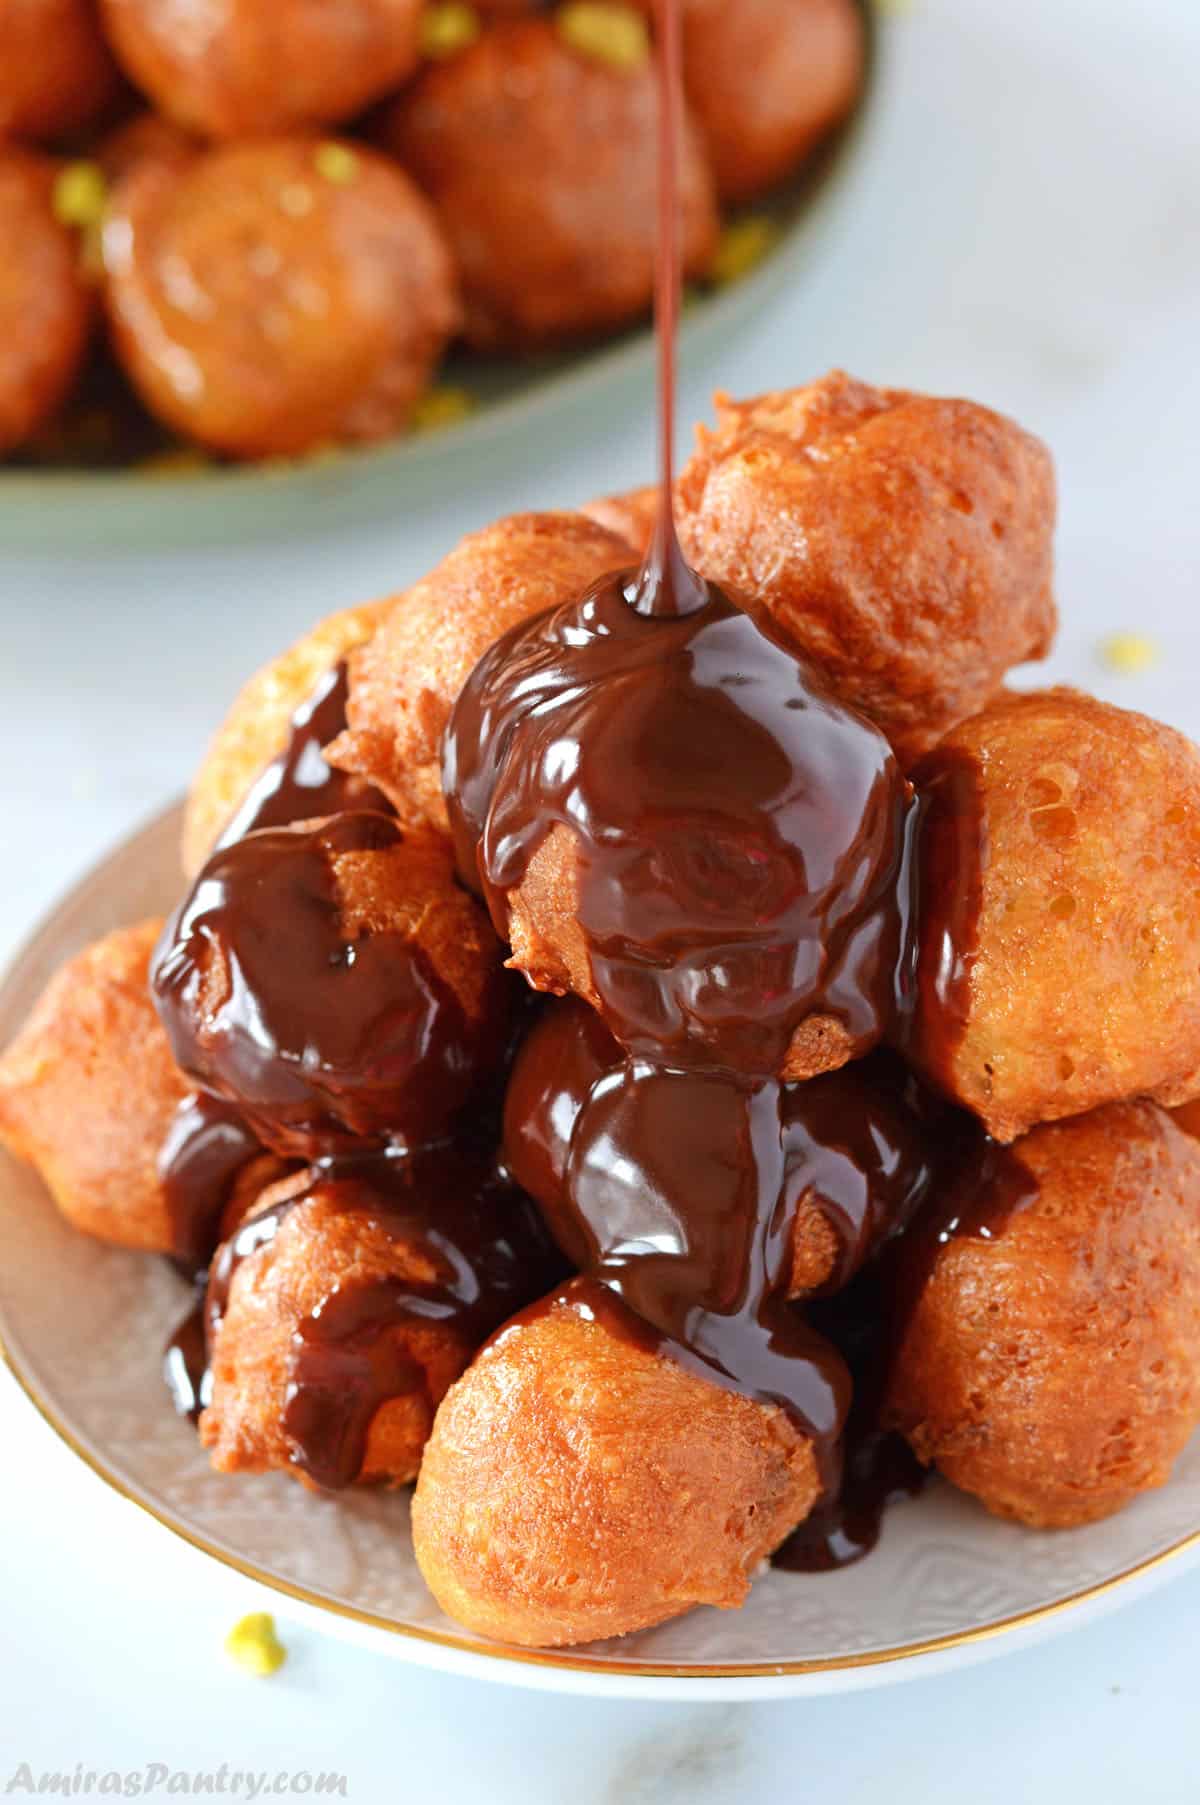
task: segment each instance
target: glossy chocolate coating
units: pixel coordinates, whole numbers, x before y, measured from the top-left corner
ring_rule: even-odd
[[[347,726],[348,669],[344,660],[324,675],[308,699],[293,713],[287,742],[253,784],[221,835],[218,846],[227,847],[254,831],[327,817],[350,810],[391,813],[390,805],[382,794],[362,778],[336,769],[325,760],[324,750]]]
[[[338,815],[310,829],[266,829],[217,851],[165,929],[151,969],[157,1005],[178,1063],[200,1086],[236,1105],[274,1149],[303,1158],[352,1146],[358,1138],[428,1140],[442,1134],[465,1097],[476,1060],[476,1039],[457,1000],[410,937],[392,929],[346,938],[334,869],[339,855],[387,850],[404,838],[396,822],[376,813]],[[226,975],[215,1000],[212,971],[218,960]]]
[[[263,1151],[259,1140],[234,1107],[203,1092],[192,1092],[180,1102],[158,1156],[158,1172],[165,1194],[172,1224],[174,1257],[186,1271],[199,1272],[207,1266],[218,1237],[221,1214],[241,1167]]]
[[[606,1022],[631,1053],[767,1077],[781,1070],[794,1031],[814,1012],[834,1016],[861,1045],[878,1041],[892,1017],[908,945],[910,792],[882,735],[818,690],[796,657],[716,591],[707,588],[702,606],[671,615],[641,612],[643,586],[629,572],[602,579],[580,601],[518,626],[486,653],[459,697],[445,735],[443,779],[461,874],[482,889],[500,933],[508,931],[508,895],[522,883],[532,857],[556,825],[568,826],[578,843],[578,916]]]

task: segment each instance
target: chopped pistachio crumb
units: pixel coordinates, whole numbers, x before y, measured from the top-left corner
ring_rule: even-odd
[[[412,412],[410,423],[412,430],[419,432],[438,430],[460,422],[474,411],[476,404],[474,396],[467,389],[446,385],[439,385],[430,389],[417,403]]]
[[[240,1666],[259,1677],[267,1677],[275,1673],[286,1661],[287,1652],[277,1636],[273,1617],[269,1613],[257,1612],[243,1617],[230,1632],[225,1641],[225,1652]]]
[[[103,171],[96,162],[78,161],[66,165],[56,176],[53,191],[53,210],[58,220],[66,226],[87,227],[97,225],[102,220],[107,201],[107,185]]]
[[[152,480],[167,480],[172,478],[207,473],[212,467],[212,462],[205,454],[196,448],[181,446],[158,453],[144,459],[138,465],[139,474]]]
[[[359,159],[357,153],[347,145],[334,141],[327,141],[318,146],[314,154],[314,166],[320,176],[332,184],[342,186],[351,184],[356,178],[359,168]]]
[[[1112,670],[1122,674],[1138,674],[1156,663],[1159,655],[1157,646],[1153,640],[1143,635],[1131,632],[1116,632],[1102,641],[1099,648],[1101,660]]]
[[[474,8],[462,0],[445,0],[445,3],[429,5],[422,18],[420,44],[421,52],[428,58],[445,58],[469,46],[481,35],[481,25],[479,17]]]
[[[718,285],[730,284],[742,279],[761,263],[778,241],[781,230],[775,221],[765,215],[748,215],[727,223],[723,228],[709,273],[712,281]]]
[[[570,47],[582,54],[621,70],[632,70],[642,67],[648,60],[650,52],[649,32],[644,18],[628,6],[596,0],[569,0],[557,13],[557,25],[560,36]]]

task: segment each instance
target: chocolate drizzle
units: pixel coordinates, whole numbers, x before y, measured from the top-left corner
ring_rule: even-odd
[[[560,1278],[563,1269],[528,1198],[496,1176],[491,1162],[444,1146],[415,1157],[380,1152],[320,1161],[298,1180],[292,1192],[246,1222],[220,1249],[210,1277],[205,1310],[206,1343],[210,1358],[225,1314],[235,1273],[244,1261],[273,1242],[291,1213],[318,1194],[339,1212],[366,1216],[404,1251],[405,1263],[431,1271],[429,1279],[390,1274],[353,1277],[334,1286],[294,1331],[284,1423],[294,1463],[315,1484],[332,1490],[356,1481],[362,1470],[371,1423],[384,1403],[416,1392],[427,1394],[427,1374],[406,1331],[421,1325],[436,1326],[459,1344],[464,1362],[498,1325]]]
[[[215,853],[163,934],[152,965],[153,992],[177,1062],[200,1086],[236,1104],[274,1149],[303,1157],[354,1146],[359,1137],[429,1139],[441,1133],[462,1101],[477,1050],[460,1006],[411,937],[394,930],[349,935],[344,928],[336,865],[347,855],[386,852],[404,839],[396,821],[373,813],[343,814],[308,830],[268,828]]]
[[[977,762],[970,755],[938,749],[927,759],[917,774],[921,802],[920,851],[922,933],[913,994],[915,1006],[901,1029],[901,1041],[910,1043],[927,1070],[945,1075],[962,1040],[969,1014],[971,974],[977,950],[978,921],[988,849]]]
[[[574,1265],[591,1270],[597,1254],[614,1241],[612,1202],[619,1197],[619,1218],[627,1222],[637,1213],[641,1196],[660,1199],[668,1181],[677,1187],[682,1201],[674,1206],[691,1230],[697,1212],[721,1215],[720,1177],[700,1159],[699,1173],[671,1146],[646,1145],[645,1135],[588,1154],[593,1163],[612,1157],[613,1174],[603,1191],[591,1185],[585,1199],[567,1180],[575,1129],[602,1080],[614,1083],[632,1067],[595,1013],[572,998],[551,1006],[531,1030],[514,1063],[504,1117],[504,1158],[513,1177],[538,1201],[560,1246]],[[787,1235],[801,1206],[817,1208],[836,1232],[838,1264],[821,1289],[830,1292],[846,1285],[868,1259],[906,1227],[926,1195],[932,1174],[917,1118],[903,1096],[893,1064],[881,1056],[863,1068],[853,1067],[806,1082],[777,1086],[776,1103],[784,1169],[777,1201]],[[696,1118],[703,1117],[705,1092],[694,1090]],[[728,1233],[729,1223],[720,1219],[708,1229],[714,1235]]]
[[[814,1319],[845,1359],[852,1376],[853,1400],[846,1425],[840,1485],[821,1499],[811,1513],[772,1556],[772,1565],[790,1572],[815,1573],[832,1571],[859,1561],[877,1545],[886,1506],[898,1498],[917,1495],[925,1483],[925,1471],[901,1435],[880,1427],[880,1413],[892,1340],[892,1304],[875,1267],[848,1290],[814,1308]]]
[[[206,1268],[218,1238],[221,1214],[238,1174],[249,1161],[262,1153],[261,1144],[234,1107],[208,1094],[192,1092],[178,1106],[158,1155],[158,1175],[165,1195],[173,1232],[173,1255],[181,1267],[192,1275]]]
[[[227,848],[253,831],[355,811],[392,812],[384,795],[360,777],[340,771],[326,761],[323,750],[346,728],[348,673],[344,660],[324,675],[306,701],[293,713],[287,742],[250,788],[216,844]]]
[[[459,697],[444,739],[444,782],[462,875],[482,887],[498,929],[507,933],[510,897],[555,826],[570,829],[578,852],[578,918],[605,1020],[629,1051],[680,1065],[710,1065],[760,1077],[780,1071],[796,1029],[812,1014],[833,1015],[862,1046],[878,1041],[893,1015],[897,974],[904,969],[910,792],[882,735],[822,693],[788,650],[711,587],[703,607],[682,616],[649,618],[630,606],[630,577],[618,575],[597,583],[580,601],[517,626],[486,653]]]

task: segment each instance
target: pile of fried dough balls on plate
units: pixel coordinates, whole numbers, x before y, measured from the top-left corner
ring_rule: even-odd
[[[739,1605],[762,1561],[812,1513],[829,1473],[793,1413],[594,1306],[605,1250],[573,1204],[597,1173],[578,1137],[619,1074],[662,1077],[618,1044],[624,1021],[580,947],[585,843],[560,826],[554,877],[487,896],[453,855],[443,761],[484,674],[640,558],[651,510],[637,492],[580,511],[515,515],[469,535],[427,576],[397,596],[329,618],[250,681],[219,731],[188,796],[183,851],[189,893],[170,926],[148,921],[109,934],[62,970],[0,1063],[0,1130],[78,1229],[123,1247],[185,1257],[209,1271],[200,1439],[222,1473],[282,1470],[314,1486],[413,1481],[415,1553],[438,1601],[472,1630],[515,1643],[560,1646],[637,1630],[700,1604]],[[853,732],[885,794],[915,822],[909,1006],[869,1031],[810,1040],[805,1072],[758,1075],[799,1150],[771,1210],[771,1317],[817,1339],[812,1298],[868,1296],[885,1326],[873,1379],[882,1425],[999,1517],[1047,1529],[1095,1521],[1164,1482],[1200,1417],[1200,1153],[1186,1105],[1200,1097],[1200,755],[1178,731],[1071,689],[1007,689],[1006,672],[1052,645],[1054,484],[1049,454],[1017,425],[977,404],[874,388],[836,372],[806,387],[719,405],[678,482],[683,549],[822,701],[819,720]],[[868,1164],[855,1227],[825,1180],[822,1120],[882,1122],[899,1161],[923,1174],[890,1218]],[[732,1080],[708,1050],[670,1081],[708,1086],[715,1105],[650,1148],[658,1189],[685,1221],[690,1199],[671,1193],[672,1161],[696,1177]],[[669,882],[718,887],[738,848],[700,843],[669,846]],[[226,1136],[226,1163],[178,1158],[206,1129]],[[620,1115],[608,1112],[604,1183],[621,1167]],[[838,1026],[840,978],[825,985],[824,1008]]]
[[[471,405],[470,388],[430,386],[450,345],[503,355],[539,352],[621,330],[649,315],[653,285],[656,85],[653,0],[526,0],[225,0],[13,0],[0,12],[0,455],[59,462],[183,462],[179,442],[202,460],[294,459],[450,421]],[[685,15],[687,109],[680,173],[683,254],[688,276],[719,282],[744,272],[770,240],[769,214],[726,215],[778,189],[854,107],[866,56],[859,0],[692,0]]]

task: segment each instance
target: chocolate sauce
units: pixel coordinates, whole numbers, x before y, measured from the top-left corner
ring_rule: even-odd
[[[202,1411],[211,1400],[211,1378],[207,1359],[203,1289],[187,1316],[182,1319],[166,1346],[163,1358],[163,1375],[177,1413],[196,1424]]]
[[[918,1119],[890,1062],[881,1058],[801,1084],[780,1085],[778,1110],[784,1160],[783,1187],[779,1201],[791,1225],[802,1205],[818,1209],[837,1233],[837,1265],[820,1291],[840,1290],[872,1255],[906,1227],[926,1194],[932,1172]],[[552,1005],[529,1033],[515,1061],[506,1102],[503,1149],[508,1171],[541,1206],[552,1233],[572,1263],[586,1270],[611,1233],[606,1221],[583,1221],[567,1183],[570,1150],[578,1122],[599,1082],[621,1070],[626,1056],[594,1012],[573,998]],[[644,1179],[645,1149],[624,1145],[617,1151],[623,1215],[632,1215]],[[674,1160],[671,1149],[654,1149],[655,1160]]]
[[[683,616],[648,618],[629,605],[629,578],[603,578],[580,601],[517,626],[484,656],[458,699],[444,739],[444,782],[461,872],[482,889],[500,932],[508,933],[508,900],[555,826],[570,830],[577,848],[578,916],[603,1017],[629,1051],[680,1065],[710,1065],[761,1077],[780,1071],[795,1030],[812,1014],[832,1015],[864,1047],[878,1040],[893,1016],[908,918],[910,792],[882,735],[822,693],[788,650],[711,587],[703,607]]]
[[[831,1478],[849,1396],[849,1378],[837,1355],[784,1300],[791,1255],[791,1222],[782,1206],[786,1165],[778,1084],[738,1084],[719,1074],[684,1074],[632,1060],[596,1084],[577,1124],[568,1161],[567,1195],[590,1248],[584,1270],[592,1281],[612,1292],[689,1366],[720,1385],[785,1409],[802,1432],[811,1437],[826,1475]]]
[[[209,1282],[206,1309],[207,1346],[211,1355],[227,1306],[234,1274],[245,1259],[271,1243],[290,1214],[318,1193],[339,1211],[366,1216],[432,1274],[428,1280],[391,1275],[353,1277],[334,1286],[294,1332],[284,1423],[295,1465],[321,1487],[335,1489],[353,1482],[362,1470],[371,1423],[382,1404],[427,1389],[427,1372],[400,1331],[419,1325],[437,1326],[459,1343],[467,1356],[501,1323],[560,1278],[563,1270],[527,1197],[497,1177],[492,1163],[445,1146],[413,1157],[388,1152],[319,1161],[280,1202],[246,1222],[220,1250]]]
[[[988,852],[978,765],[972,756],[936,749],[916,774],[921,799],[920,852],[922,932],[913,994],[916,1004],[900,1034],[931,1073],[946,1073],[964,1035],[969,1014],[971,974],[977,950],[978,921]]]
[[[841,1484],[820,1500],[812,1512],[772,1556],[772,1565],[790,1572],[816,1573],[837,1570],[862,1558],[878,1544],[885,1508],[897,1498],[916,1496],[924,1486],[926,1473],[902,1436],[881,1426],[880,1415],[893,1336],[891,1295],[875,1266],[846,1291],[813,1307],[813,1321],[844,1357],[852,1376],[853,1400],[845,1429]]]
[[[174,1259],[189,1276],[204,1270],[213,1253],[219,1233],[221,1214],[238,1174],[249,1161],[262,1153],[262,1145],[234,1107],[205,1093],[192,1092],[179,1103],[158,1155],[158,1174],[165,1196],[172,1227]]]
[[[344,660],[324,675],[304,703],[292,715],[288,738],[281,752],[262,772],[225,828],[217,845],[223,849],[257,830],[326,817],[352,810],[390,813],[390,806],[385,797],[365,780],[330,766],[323,751],[346,727],[348,672]]]
[[[303,1157],[356,1145],[356,1137],[425,1140],[440,1134],[464,1098],[479,1048],[460,1006],[414,940],[400,931],[363,932],[351,939],[343,929],[336,866],[345,855],[384,853],[404,839],[394,819],[357,812],[336,817],[311,829],[266,829],[215,852],[164,932],[152,964],[152,989],[177,1062],[200,1086],[236,1105],[273,1149]]]

